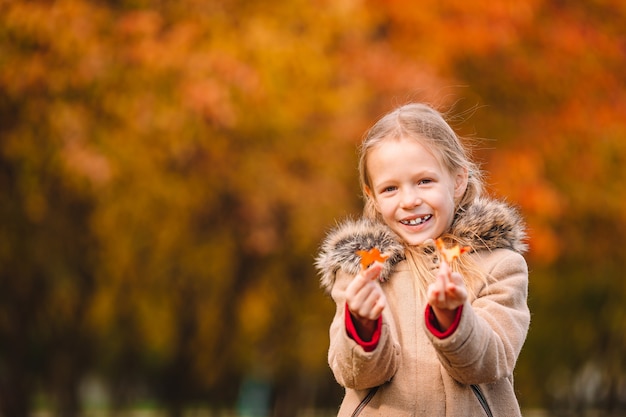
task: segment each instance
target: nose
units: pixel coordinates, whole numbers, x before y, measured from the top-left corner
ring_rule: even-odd
[[[410,209],[418,206],[422,204],[422,201],[419,195],[419,193],[412,189],[410,190],[404,190],[402,193],[400,203],[401,208],[406,209]]]

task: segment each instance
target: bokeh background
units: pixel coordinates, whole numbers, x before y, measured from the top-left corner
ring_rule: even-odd
[[[530,306],[534,314],[529,336],[515,372],[516,386],[523,409],[556,416],[626,415],[626,2],[619,0],[421,0],[174,0],[41,0],[0,2],[0,416],[48,415],[74,417],[97,411],[112,416],[136,409],[152,409],[170,417],[227,410],[239,416],[300,416],[337,408],[342,393],[326,366],[327,332],[334,305],[319,287],[313,260],[323,236],[338,220],[361,213],[355,151],[366,129],[384,112],[409,101],[426,101],[449,113],[453,127],[473,145],[474,155],[487,172],[490,192],[520,207],[529,225]]]

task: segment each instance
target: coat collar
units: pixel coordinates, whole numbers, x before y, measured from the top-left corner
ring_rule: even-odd
[[[323,242],[315,264],[321,276],[321,286],[329,292],[334,284],[335,274],[340,268],[351,274],[357,274],[360,269],[359,258],[355,251],[362,249],[366,250],[376,247],[389,257],[381,273],[381,280],[388,280],[397,264],[405,259],[403,242],[384,224],[375,220],[362,218],[347,220],[332,229]],[[517,209],[502,201],[486,198],[479,198],[469,206],[458,210],[448,234],[458,240],[460,244],[470,246],[476,251],[504,248],[523,253],[527,250],[525,225]],[[425,251],[432,253],[432,248],[425,246]]]

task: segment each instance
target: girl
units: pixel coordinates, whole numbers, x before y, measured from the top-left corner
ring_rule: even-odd
[[[513,385],[513,369],[527,334],[530,318],[527,302],[528,269],[522,254],[526,250],[524,226],[518,212],[504,203],[482,196],[482,179],[476,166],[470,161],[458,137],[437,111],[424,104],[408,104],[386,115],[369,130],[362,145],[359,166],[361,184],[365,199],[364,215],[361,219],[340,224],[327,237],[316,260],[323,286],[330,294],[338,307],[330,328],[329,364],[337,380],[346,391],[338,416],[521,416]],[[470,251],[453,262],[446,262],[433,245],[436,238],[442,238],[448,247],[456,244],[469,247]],[[389,258],[362,271],[357,250],[378,249]]]

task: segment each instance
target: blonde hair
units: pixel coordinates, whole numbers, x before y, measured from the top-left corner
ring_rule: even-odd
[[[447,122],[442,114],[427,104],[419,103],[410,103],[397,108],[379,119],[367,132],[360,148],[359,167],[360,184],[364,195],[364,217],[381,221],[383,220],[376,208],[372,195],[364,190],[372,188],[367,167],[367,159],[371,150],[387,140],[405,138],[412,138],[431,150],[445,168],[452,174],[461,169],[467,169],[468,175],[467,188],[455,207],[455,213],[462,211],[483,194],[483,178],[479,168],[470,158],[469,154],[458,136]],[[434,272],[430,266],[432,257],[425,250],[427,243],[414,248],[407,246],[405,252],[411,269],[421,283],[420,292],[424,297],[428,284],[433,280]],[[484,273],[473,263],[463,256],[463,260],[454,266],[464,277],[471,292],[470,284],[477,280],[487,282]],[[454,236],[446,235],[445,239],[455,241]]]

